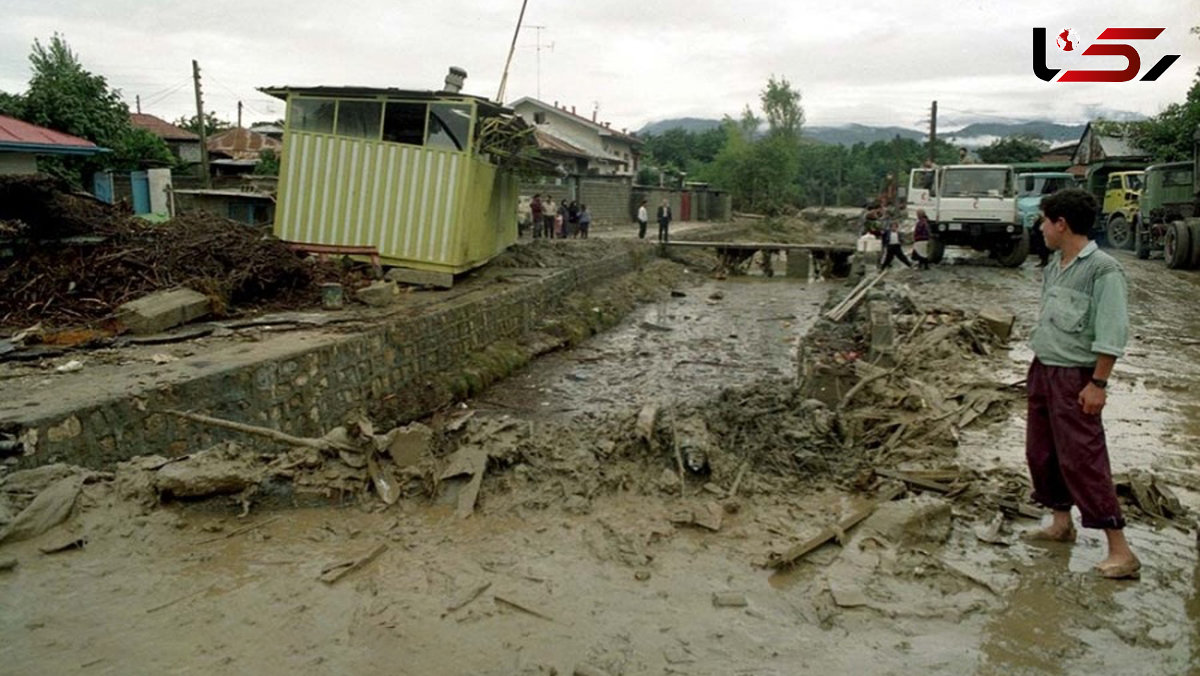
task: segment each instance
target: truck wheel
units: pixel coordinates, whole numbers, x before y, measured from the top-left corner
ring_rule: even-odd
[[[1028,229],[1023,228],[1020,236],[1012,241],[1008,245],[1008,249],[999,249],[994,250],[995,255],[999,263],[1004,266],[1012,268],[1019,267],[1028,258],[1030,250],[1030,235]]]
[[[1133,226],[1134,234],[1134,249],[1137,257],[1143,260],[1148,259],[1150,254],[1150,234],[1147,227],[1140,219],[1136,219]]]
[[[945,244],[939,239],[934,237],[929,240],[929,261],[934,264],[942,263],[945,253]]]
[[[1109,246],[1118,249],[1128,249],[1132,248],[1132,244],[1131,231],[1128,222],[1123,215],[1116,214],[1109,220],[1106,232],[1106,235]]]
[[[1190,268],[1200,268],[1200,220],[1196,219],[1190,219],[1184,223],[1184,227],[1189,230],[1191,247],[1190,262]]]
[[[1164,238],[1164,258],[1169,269],[1181,269],[1187,267],[1190,262],[1191,254],[1191,237],[1190,229],[1186,227],[1184,223],[1176,221],[1168,225]]]

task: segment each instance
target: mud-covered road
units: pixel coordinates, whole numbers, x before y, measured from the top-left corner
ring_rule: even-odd
[[[86,548],[46,556],[37,550],[63,532],[0,548],[0,559],[16,557],[17,568],[0,574],[0,673],[603,674],[1184,674],[1200,672],[1200,581],[1195,532],[1174,523],[1133,518],[1129,538],[1146,567],[1140,582],[1095,579],[1089,568],[1102,557],[1102,535],[1086,531],[1074,547],[996,546],[977,539],[978,516],[958,503],[919,529],[897,529],[895,539],[857,529],[779,574],[762,567],[770,551],[788,546],[862,503],[860,495],[840,479],[791,484],[786,492],[754,478],[715,531],[681,524],[678,514],[724,496],[730,476],[694,481],[682,499],[669,481],[675,463],[669,454],[646,459],[626,490],[576,489],[607,461],[590,450],[604,441],[564,433],[548,462],[577,463],[571,472],[539,475],[539,468],[519,464],[487,478],[474,516],[458,520],[453,505],[406,499],[386,510],[371,501],[356,507],[254,512],[240,519],[233,507],[139,508],[90,485],[95,505],[68,528],[89,538]],[[469,403],[477,419],[588,431],[596,420],[632,415],[644,402],[687,403],[713,397],[722,388],[794,375],[797,345],[830,293],[845,294],[847,285],[758,278],[718,280],[694,272],[695,283],[628,316],[620,326],[571,350],[542,358]],[[1133,341],[1113,377],[1106,419],[1115,470],[1144,469],[1169,484],[1194,512],[1200,499],[1200,276],[1123,256],[1132,286]],[[1031,262],[1017,271],[965,260],[926,272],[896,270],[888,284],[907,288],[920,309],[1001,307],[1018,316],[1015,346],[991,361],[998,381],[1019,382],[1030,355],[1021,345],[1036,313],[1039,272]],[[1023,472],[1024,422],[1018,416],[965,430],[951,464],[976,473]],[[330,564],[362,557],[382,545],[383,553],[331,585],[317,579]],[[1020,531],[1036,522],[1018,519],[1005,526]]]

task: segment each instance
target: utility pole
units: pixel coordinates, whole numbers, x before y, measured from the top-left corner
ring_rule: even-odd
[[[242,127],[242,123],[243,103],[239,100],[237,103],[237,127],[240,128]]]
[[[929,152],[929,159],[931,164],[936,162],[937,119],[937,101],[933,100],[931,108]]]
[[[140,95],[136,95],[135,99],[136,103],[136,112],[141,115]]]
[[[206,188],[211,188],[211,179],[205,122],[202,98],[199,66],[197,60],[192,60],[195,97],[198,120],[198,128],[200,139],[201,158],[204,184]]]

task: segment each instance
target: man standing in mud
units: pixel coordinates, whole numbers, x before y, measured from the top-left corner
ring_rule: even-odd
[[[1090,192],[1070,188],[1043,198],[1041,227],[1047,246],[1055,252],[1044,270],[1040,314],[1029,343],[1035,356],[1028,373],[1028,409],[1026,453],[1034,488],[1034,500],[1053,510],[1052,522],[1045,528],[1027,533],[1026,539],[1071,542],[1077,538],[1070,511],[1072,506],[1079,506],[1083,527],[1104,529],[1108,547],[1107,556],[1095,568],[1105,578],[1137,578],[1141,565],[1124,538],[1124,524],[1112,479],[1101,414],[1106,402],[1106,386],[1116,360],[1123,355],[1128,333],[1127,282],[1122,266],[1088,238],[1098,207]]]

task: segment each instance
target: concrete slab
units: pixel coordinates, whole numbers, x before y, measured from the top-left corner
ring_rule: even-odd
[[[179,288],[154,293],[122,305],[116,310],[116,319],[132,333],[140,335],[160,333],[168,329],[205,316],[212,310],[209,298],[203,294],[188,288]]]

